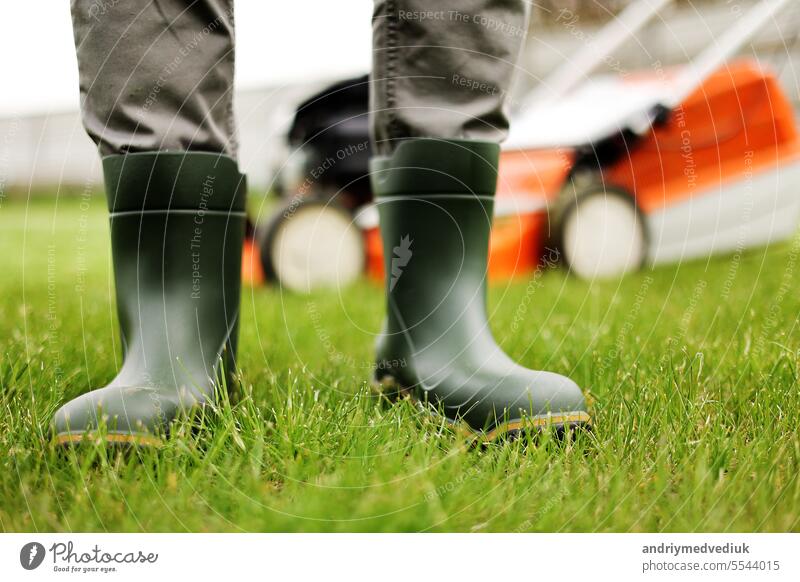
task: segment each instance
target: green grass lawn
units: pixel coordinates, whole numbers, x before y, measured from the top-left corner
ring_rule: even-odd
[[[111,379],[120,362],[113,297],[104,199],[97,195],[88,200],[1,201],[0,232],[3,268],[0,282],[0,529],[7,531],[777,531],[800,530],[800,393],[798,389],[800,241],[744,254],[643,272],[621,280],[589,285],[554,269],[532,280],[492,286],[490,297],[493,330],[503,347],[523,364],[569,374],[587,390],[596,431],[567,445],[545,441],[536,447],[515,443],[471,451],[458,436],[421,415],[408,402],[386,409],[368,390],[372,346],[382,315],[381,290],[365,281],[344,292],[295,297],[270,287],[244,290],[240,354],[243,382],[241,400],[223,404],[208,429],[195,434],[183,426],[162,450],[136,458],[98,449],[76,456],[59,455],[48,445],[47,426],[54,411],[65,401]]]

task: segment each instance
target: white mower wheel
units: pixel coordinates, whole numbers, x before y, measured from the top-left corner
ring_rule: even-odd
[[[305,200],[299,202],[295,201],[276,214],[267,229],[261,246],[262,258],[266,275],[286,289],[301,293],[307,293],[320,288],[340,288],[354,281],[363,273],[365,266],[365,251],[363,234],[354,222],[353,215],[331,201]]]
[[[638,211],[632,197],[627,193],[614,190],[607,190],[600,186],[586,191],[578,196],[563,215],[561,230],[561,249],[570,271],[581,278],[590,280],[617,277],[640,268],[646,257],[647,239],[643,217]]]

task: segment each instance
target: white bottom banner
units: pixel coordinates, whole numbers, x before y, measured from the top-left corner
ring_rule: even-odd
[[[639,580],[800,580],[800,534],[293,534],[1,534],[0,539],[0,580],[70,579],[141,580],[186,579],[187,575],[203,580],[233,580],[237,575],[268,580],[333,580],[363,581],[453,580],[541,580],[546,576],[557,580],[588,579]]]

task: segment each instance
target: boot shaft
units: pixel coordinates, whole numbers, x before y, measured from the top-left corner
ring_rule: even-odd
[[[471,141],[418,139],[403,142],[391,157],[374,159],[371,167],[373,186],[379,211],[385,263],[387,304],[387,331],[392,334],[415,326],[442,309],[481,313],[485,310],[489,236],[491,228],[499,149],[496,144]]]
[[[179,385],[205,387],[209,378],[214,379],[222,352],[231,357],[235,350],[239,311],[241,254],[245,225],[245,182],[232,159],[215,154],[195,153],[156,153],[112,156],[103,159],[109,201],[112,250],[118,311],[125,362],[116,382],[141,383],[143,371],[154,385],[176,380]],[[232,360],[225,365],[232,372]]]

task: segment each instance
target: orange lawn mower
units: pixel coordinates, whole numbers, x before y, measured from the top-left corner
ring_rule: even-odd
[[[669,263],[759,246],[792,237],[800,219],[800,139],[792,106],[773,72],[752,60],[730,60],[765,25],[789,5],[791,0],[760,1],[714,44],[685,66],[621,76],[586,77],[589,72],[671,0],[641,0],[628,8],[558,72],[543,83],[512,121],[512,131],[501,153],[494,223],[490,244],[489,278],[497,280],[529,275],[547,258],[559,257],[575,275],[586,278],[615,277],[649,264]],[[294,132],[306,144],[294,153],[316,178],[315,187],[290,199],[245,251],[245,277],[254,280],[263,274],[291,290],[302,291],[349,282],[364,272],[377,281],[384,277],[376,208],[370,201],[366,150],[344,155],[348,148],[318,148],[320,135],[335,143],[367,144],[366,78],[334,86],[333,95],[345,90],[363,91],[357,112],[331,109],[319,95],[308,101],[339,120],[325,119],[309,132]],[[294,124],[303,119],[301,106]]]

